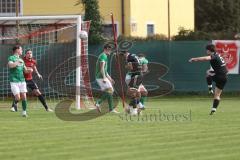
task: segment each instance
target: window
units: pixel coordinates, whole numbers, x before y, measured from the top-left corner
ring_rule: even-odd
[[[16,14],[16,0],[0,0],[0,16],[15,16]],[[19,4],[18,9],[19,7],[19,13],[21,13],[21,8],[22,0],[19,0]]]
[[[154,34],[154,24],[147,24],[147,36],[153,36]]]
[[[136,22],[132,22],[131,24],[131,28],[132,32],[136,32],[137,30],[137,23]]]
[[[103,30],[103,36],[109,38],[113,37],[113,33],[112,24],[104,24],[103,27],[102,32]],[[118,37],[118,28],[116,23],[115,26],[117,35]]]

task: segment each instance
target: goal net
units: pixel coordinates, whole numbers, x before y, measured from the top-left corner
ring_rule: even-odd
[[[82,30],[88,32],[90,26],[90,22],[82,22],[80,16],[31,16],[29,17],[0,17],[0,55],[1,59],[0,78],[0,97],[2,100],[11,99],[12,95],[9,82],[9,71],[7,65],[7,59],[12,53],[12,47],[17,44],[21,45],[23,49],[23,56],[24,56],[26,49],[32,49],[34,59],[36,59],[38,71],[42,76],[44,80],[38,79],[35,74],[34,79],[40,90],[50,102],[57,102],[60,100],[68,98],[76,98],[76,106],[78,109],[83,108],[87,108],[93,105],[93,99],[89,77],[88,54],[88,41],[87,37],[81,37]],[[27,96],[31,97],[30,92]]]

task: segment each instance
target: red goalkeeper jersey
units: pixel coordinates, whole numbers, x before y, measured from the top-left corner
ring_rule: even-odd
[[[36,66],[36,59],[35,61],[32,57],[32,59],[27,59],[25,56],[23,59],[25,63],[25,66],[30,68],[34,69],[34,66]],[[29,72],[31,73],[24,73],[24,76],[26,80],[32,80],[32,73],[34,72]]]

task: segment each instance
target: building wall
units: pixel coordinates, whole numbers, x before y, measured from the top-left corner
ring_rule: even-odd
[[[166,37],[168,34],[168,0],[124,0],[124,5],[125,25],[124,30],[126,36],[136,36],[145,37],[147,34],[147,24],[154,24],[155,34],[164,34]],[[23,0],[23,15],[52,15],[75,14],[79,14],[83,13],[83,8],[80,4],[76,6],[77,0],[44,0],[40,1],[36,0]],[[179,27],[183,27],[187,29],[194,29],[194,0],[170,0],[170,16],[171,36],[178,34]],[[99,0],[100,13],[103,18],[104,23],[109,24],[111,23],[111,18],[110,13],[114,14],[115,21],[118,27],[118,33],[122,35],[121,0]]]
[[[119,34],[121,34],[122,28],[121,23],[122,25],[121,12],[121,0],[99,0],[99,10],[105,24],[109,24],[113,23],[111,21],[111,15],[109,14],[113,13],[115,22],[117,25],[117,30]]]
[[[168,35],[168,0],[141,0],[141,3],[139,3],[139,0],[131,0],[131,23],[137,23],[137,29],[136,31],[131,33],[132,36],[141,36],[145,37],[147,34],[147,24],[154,24],[155,26],[155,33],[160,34]],[[194,0],[169,0],[170,4],[170,25],[171,29],[170,30],[171,36],[177,34],[178,32],[179,27],[183,27],[189,29],[194,29]]]
[[[194,0],[170,0],[170,4],[171,8],[170,7],[171,13],[170,12],[171,16],[171,33],[172,35],[176,35],[178,33],[179,29],[179,27],[184,27],[185,29],[189,29],[194,30],[195,23],[194,23],[195,21],[194,16],[195,18],[194,11]]]
[[[36,0],[22,0],[23,2],[23,15],[66,15],[77,14],[81,14],[83,10],[81,5],[76,5],[77,1],[78,0],[40,0],[42,1]]]
[[[145,37],[147,34],[147,24],[154,24],[155,26],[155,33],[162,34],[166,34],[167,32],[167,0],[141,0],[141,2],[140,4],[138,0],[131,0],[131,24],[136,23],[137,25],[136,30],[131,33],[131,36],[138,36]]]

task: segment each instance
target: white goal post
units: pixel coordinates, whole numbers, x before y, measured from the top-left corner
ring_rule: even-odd
[[[10,17],[0,17],[0,25],[10,24],[11,22],[13,25],[15,20],[16,25],[18,21],[24,21],[27,23],[33,23],[36,21],[40,21],[44,22],[44,20],[53,21],[53,25],[55,23],[66,23],[64,22],[65,20],[67,24],[70,21],[76,24],[76,39],[75,37],[76,43],[76,57],[80,57],[81,55],[81,36],[80,38],[82,20],[81,15],[65,15],[61,16],[28,16]],[[81,108],[80,103],[81,105],[81,97],[80,99],[81,92],[80,88],[81,84],[81,70],[80,65],[81,67],[81,62],[80,58],[76,58],[77,62],[76,63],[76,80],[75,78],[76,84],[76,108],[79,109]],[[1,38],[4,40],[4,38],[8,39],[7,38],[2,36]]]

